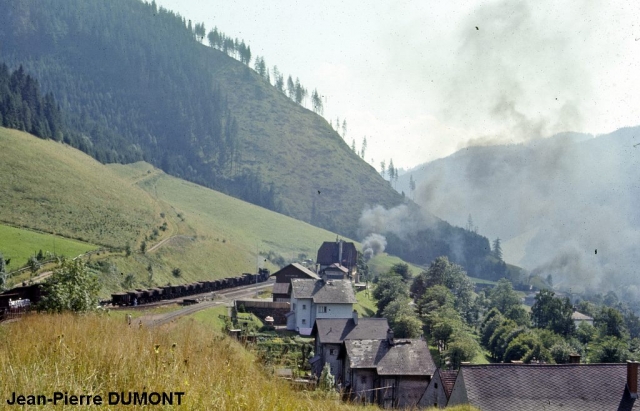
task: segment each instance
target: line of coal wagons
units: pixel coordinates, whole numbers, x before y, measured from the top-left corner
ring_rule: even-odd
[[[125,292],[111,294],[111,304],[115,306],[130,306],[146,304],[163,300],[167,300],[185,297],[192,295],[222,290],[236,287],[264,282],[268,280],[270,273],[268,269],[259,269],[259,274],[254,274],[246,273],[238,277],[233,277],[215,280],[201,281],[193,283],[180,285],[170,285],[148,289],[138,289]]]

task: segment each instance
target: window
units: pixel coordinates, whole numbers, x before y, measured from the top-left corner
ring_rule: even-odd
[[[366,376],[362,376],[361,378],[361,382],[362,384],[366,384],[367,380],[367,377]]]
[[[330,355],[335,355],[335,351],[337,350],[334,349],[330,349]]]
[[[303,325],[306,324],[306,319],[302,319],[302,323]]]
[[[436,383],[434,383],[434,388],[437,389],[438,388],[438,384]]]
[[[303,304],[302,309],[305,310],[306,310],[306,304]]]
[[[327,306],[318,306],[317,311],[319,313],[327,313]]]
[[[294,302],[292,305],[293,311],[297,310],[296,309],[296,305]]]

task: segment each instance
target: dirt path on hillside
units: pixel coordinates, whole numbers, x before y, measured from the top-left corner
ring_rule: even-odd
[[[191,240],[195,240],[195,238],[190,236],[182,235],[176,235],[165,239],[156,244],[148,249],[147,252],[152,252],[159,248],[159,247],[163,246],[167,243],[172,240],[181,238]]]

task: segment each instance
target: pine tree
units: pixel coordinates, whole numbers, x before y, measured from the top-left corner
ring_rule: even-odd
[[[503,255],[501,247],[501,241],[499,237],[494,240],[493,244],[493,248],[492,252],[494,257],[500,261],[503,261]]]
[[[380,172],[382,177],[385,178],[386,172],[386,163],[384,159],[380,164]]]
[[[291,76],[289,76],[287,80],[287,93],[290,99],[295,101],[295,97],[296,91],[295,84]]]
[[[346,139],[347,129],[347,124],[346,119],[343,119],[342,126],[342,137]]]
[[[411,173],[409,183],[412,196],[413,199],[414,197],[414,193],[416,188],[416,184],[414,179],[413,178],[412,174]]]
[[[363,139],[362,145],[361,148],[361,152],[360,156],[363,160],[365,158],[365,154],[367,146],[367,142],[366,135]]]

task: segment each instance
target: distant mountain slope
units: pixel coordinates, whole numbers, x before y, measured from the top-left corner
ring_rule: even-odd
[[[346,235],[356,236],[358,218],[365,205],[381,204],[388,207],[402,203],[402,198],[371,167],[355,155],[324,119],[292,102],[248,67],[223,53],[198,43],[182,17],[137,0],[43,0],[0,0],[0,59],[14,68],[23,65],[27,73],[36,77],[45,91],[51,91],[69,117],[69,124],[84,134],[80,141],[67,141],[104,162],[147,161],[169,173],[230,194]]]
[[[403,176],[406,184],[411,174],[417,183],[416,201],[430,211],[456,224],[466,225],[469,214],[481,234],[501,238],[506,260],[523,266],[545,276],[551,274],[555,283],[574,288],[618,287],[625,285],[626,292],[634,292],[640,284],[636,274],[640,261],[637,250],[640,245],[640,145],[640,127],[632,127],[595,137],[583,134],[567,133],[518,145],[482,147],[469,147],[450,156],[418,167]]]

